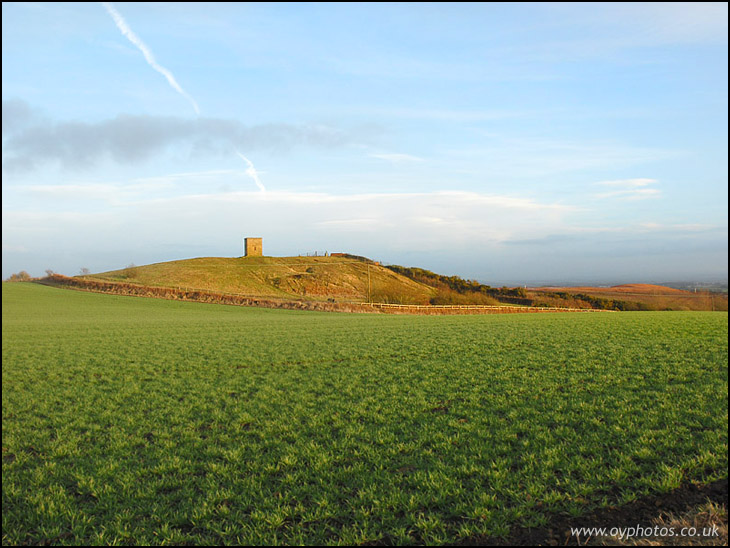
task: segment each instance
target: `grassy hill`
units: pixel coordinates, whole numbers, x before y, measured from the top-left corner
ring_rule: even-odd
[[[185,288],[272,298],[347,301],[367,301],[369,292],[373,302],[390,302],[408,304],[427,304],[435,295],[437,290],[380,266],[351,258],[339,257],[243,257],[233,258],[208,257],[166,262],[142,266],[131,266],[124,269],[85,276],[89,279],[123,282],[152,286]]]

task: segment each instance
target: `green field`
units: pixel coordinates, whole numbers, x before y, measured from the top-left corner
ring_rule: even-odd
[[[622,504],[643,494],[667,491],[686,481],[704,482],[728,475],[728,313],[689,312],[468,316],[398,316],[284,311],[92,294],[23,283],[2,284],[3,544],[276,544],[453,543],[479,535],[504,536],[514,527],[543,526],[556,514],[582,515],[601,505]]]

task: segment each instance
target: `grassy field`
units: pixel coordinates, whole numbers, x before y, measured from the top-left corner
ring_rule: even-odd
[[[668,491],[684,481],[702,482],[727,476],[728,380],[727,313],[689,312],[428,317],[359,315],[271,310],[102,295],[18,283],[2,285],[3,544],[275,544],[454,543],[480,535],[505,536],[512,528],[543,526],[556,514],[582,515],[599,506],[628,502],[643,494]]]

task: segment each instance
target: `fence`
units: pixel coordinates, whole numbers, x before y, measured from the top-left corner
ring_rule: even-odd
[[[387,313],[437,314],[453,314],[464,313],[493,314],[518,313],[538,313],[561,312],[615,312],[610,310],[546,307],[514,306],[484,305],[416,305],[381,303],[363,303],[369,306],[375,308]]]

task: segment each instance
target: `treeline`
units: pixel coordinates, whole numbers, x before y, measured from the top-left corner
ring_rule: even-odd
[[[603,298],[581,293],[579,294],[574,294],[566,292],[537,292],[532,294],[531,298],[533,306],[544,307],[555,307],[588,308],[602,310],[631,311],[642,311],[651,310],[654,308],[643,302],[627,301]]]
[[[458,276],[445,276],[417,267],[405,267],[397,265],[390,265],[385,268],[421,283],[435,288],[439,291],[436,296],[431,299],[431,304],[495,304],[499,302],[512,304],[529,305],[533,304],[524,288],[510,288],[506,287],[494,288],[488,285],[482,284],[475,280],[466,280]]]
[[[29,281],[34,280],[29,273],[25,271],[21,271],[18,273],[14,273],[4,281],[11,282],[16,282]]]

